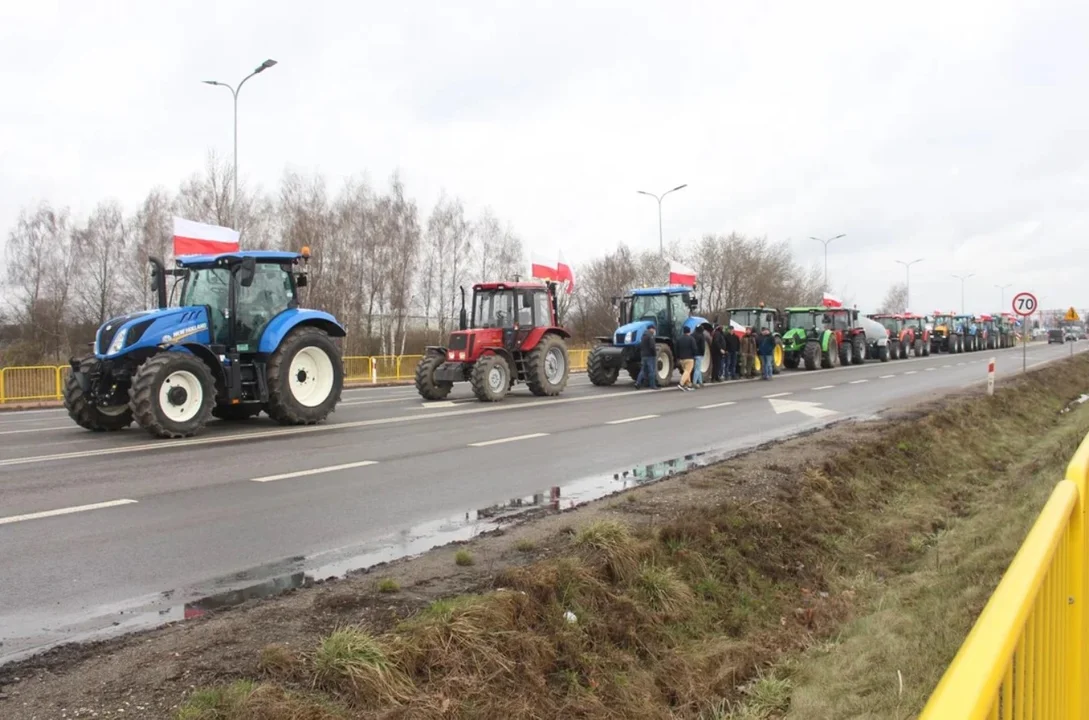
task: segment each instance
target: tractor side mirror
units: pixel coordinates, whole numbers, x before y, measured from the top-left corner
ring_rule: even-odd
[[[248,287],[252,286],[256,273],[256,259],[250,255],[242,260],[239,271],[239,283],[241,287]]]

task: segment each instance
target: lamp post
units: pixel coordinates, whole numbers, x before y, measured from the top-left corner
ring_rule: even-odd
[[[908,262],[898,260],[894,261],[904,266],[906,271],[906,305],[905,310],[911,308],[910,299],[910,267],[914,264],[921,262],[924,258],[919,258],[912,261]]]
[[[960,313],[966,314],[965,299],[965,284],[966,280],[974,276],[974,273],[962,276],[958,275],[952,275],[952,277],[960,280],[962,285],[961,292],[961,304]]]
[[[1012,287],[1012,282],[1011,284],[1001,285],[995,284],[994,287],[1000,290],[1000,311],[1004,311],[1004,293],[1006,289]]]
[[[201,81],[206,84],[225,87],[232,93],[234,105],[234,143],[232,209],[232,221],[236,225],[238,224],[237,211],[238,185],[238,95],[245,82],[252,77],[276,65],[277,61],[268,58],[252,72],[244,78],[234,88],[229,84],[213,80]]]
[[[829,290],[828,281],[828,245],[833,241],[845,237],[845,234],[841,234],[831,238],[825,239],[810,236],[810,239],[820,242],[824,245],[824,289]]]
[[[659,195],[654,194],[643,190],[637,190],[637,193],[649,196],[655,199],[658,204],[659,225],[660,247],[660,255],[664,257],[664,248],[662,228],[662,215],[661,204],[664,197],[671,193],[687,187],[687,184],[682,184]]]

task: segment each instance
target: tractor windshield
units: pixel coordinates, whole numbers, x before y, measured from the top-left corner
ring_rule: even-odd
[[[658,295],[636,295],[632,297],[631,319],[635,321],[642,320],[653,320],[661,326],[667,321],[669,296],[664,294]]]
[[[731,311],[731,321],[745,327],[750,327],[756,330],[766,327],[773,331],[776,331],[776,316],[774,312],[766,309],[738,309]]]
[[[482,290],[476,292],[474,299],[472,327],[477,328],[504,328],[513,327],[516,320],[515,311],[515,294],[513,290],[491,291]]]
[[[888,317],[881,317],[879,318],[875,318],[882,326],[893,333],[897,333],[899,332],[902,321],[896,318]]]
[[[190,270],[187,276],[183,290],[181,301],[181,306],[209,306],[213,312],[213,321],[217,312],[220,317],[225,317],[228,306],[230,275],[230,271],[225,268],[204,268]]]
[[[788,327],[791,329],[800,328],[805,330],[816,329],[821,326],[821,316],[819,313],[807,311],[801,311],[797,312],[791,312],[788,317]]]

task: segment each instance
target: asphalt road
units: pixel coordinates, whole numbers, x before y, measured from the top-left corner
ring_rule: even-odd
[[[999,375],[1021,371],[1019,349],[893,361],[824,371],[787,371],[771,382],[749,381],[717,385],[686,394],[674,389],[636,392],[625,377],[614,388],[595,388],[584,375],[574,375],[561,398],[536,399],[522,386],[500,404],[486,405],[474,401],[467,386],[457,386],[447,402],[423,403],[410,386],[347,391],[330,423],[306,428],[282,428],[263,418],[235,425],[216,421],[201,437],[181,441],[154,440],[136,428],[110,435],[81,431],[59,409],[0,414],[0,605],[0,662],[101,629],[132,627],[181,617],[181,603],[300,568],[349,569],[366,554],[422,550],[452,522],[478,519],[477,509],[544,492],[551,488],[707,451],[739,449],[847,418],[866,417],[884,409],[985,380],[987,359],[996,356]],[[1029,367],[1070,355],[1071,346],[1030,345]]]

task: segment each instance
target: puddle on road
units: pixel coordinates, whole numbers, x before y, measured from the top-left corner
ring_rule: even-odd
[[[561,512],[623,490],[647,484],[686,470],[722,460],[736,452],[736,447],[691,454],[661,462],[586,478],[523,497],[430,522],[423,523],[364,544],[307,556],[298,556],[218,578],[192,587],[134,598],[122,603],[91,608],[76,615],[0,615],[0,665],[25,659],[61,645],[101,640],[197,617],[255,599],[266,598],[402,558],[413,556],[452,542],[468,540],[534,514]]]

